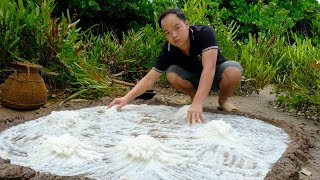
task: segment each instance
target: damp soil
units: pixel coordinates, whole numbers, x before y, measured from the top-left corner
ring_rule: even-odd
[[[319,121],[311,120],[299,115],[293,116],[280,111],[272,106],[275,97],[268,92],[272,89],[269,87],[257,94],[246,96],[235,96],[230,98],[230,101],[240,108],[240,112],[232,114],[245,116],[262,120],[284,129],[290,136],[291,142],[286,150],[279,160],[275,163],[273,167],[267,174],[265,179],[270,180],[293,180],[297,179],[308,180],[320,180],[320,125]],[[105,97],[98,100],[90,101],[84,101],[80,100],[67,102],[68,103],[53,102],[49,101],[45,106],[37,110],[19,111],[6,108],[0,106],[0,132],[11,127],[49,114],[53,111],[62,110],[71,110],[109,104],[114,97]],[[0,158],[0,179],[65,179],[91,179],[86,177],[76,176],[59,176],[49,173],[38,172],[30,168],[12,164],[8,161]],[[129,103],[138,104],[166,105],[175,106],[181,106],[181,101],[187,98],[187,97],[173,90],[168,90],[167,88],[155,87],[156,95],[150,100],[144,100],[138,99]],[[204,111],[215,113],[231,114],[217,110],[217,96],[211,94],[207,99],[204,105]]]

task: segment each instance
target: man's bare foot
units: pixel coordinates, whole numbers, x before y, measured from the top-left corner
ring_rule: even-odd
[[[228,102],[226,102],[221,106],[217,107],[219,110],[229,112],[239,111],[240,109],[232,104]]]

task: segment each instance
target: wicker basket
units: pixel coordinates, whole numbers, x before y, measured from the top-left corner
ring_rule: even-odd
[[[47,99],[47,90],[43,78],[40,76],[39,71],[42,67],[41,65],[34,64],[22,62],[14,62],[15,68],[16,66],[16,71],[11,75],[8,78],[2,86],[0,90],[0,98],[2,105],[9,108],[18,109],[36,109],[42,106],[46,103]]]

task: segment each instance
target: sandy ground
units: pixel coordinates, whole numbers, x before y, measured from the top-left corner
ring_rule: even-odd
[[[277,180],[297,179],[308,180],[320,180],[320,122],[305,119],[303,116],[291,116],[274,108],[269,102],[275,100],[275,97],[269,94],[270,88],[267,88],[258,95],[252,95],[244,97],[233,97],[229,99],[242,110],[238,113],[232,113],[248,117],[260,119],[282,128],[291,136],[291,143],[283,155],[275,164],[271,170],[264,179]],[[110,96],[94,101],[81,102],[77,101],[65,103],[60,106],[59,103],[49,103],[44,107],[37,110],[25,111],[19,111],[8,109],[4,107],[0,107],[0,132],[15,125],[47,115],[54,110],[69,110],[108,104],[112,99]],[[29,168],[11,164],[7,161],[0,158],[0,179],[90,179],[78,176],[70,177],[63,177],[47,173],[41,173]],[[181,94],[161,88],[156,89],[157,94],[152,100],[136,100],[131,103],[138,104],[157,104],[177,106],[176,102],[186,97]],[[216,113],[225,113],[217,110],[217,96],[210,96],[207,100],[204,106],[204,111]]]

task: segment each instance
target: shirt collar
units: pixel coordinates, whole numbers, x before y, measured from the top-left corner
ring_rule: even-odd
[[[189,29],[189,35],[191,38],[191,40],[194,40],[194,32],[190,26]]]

